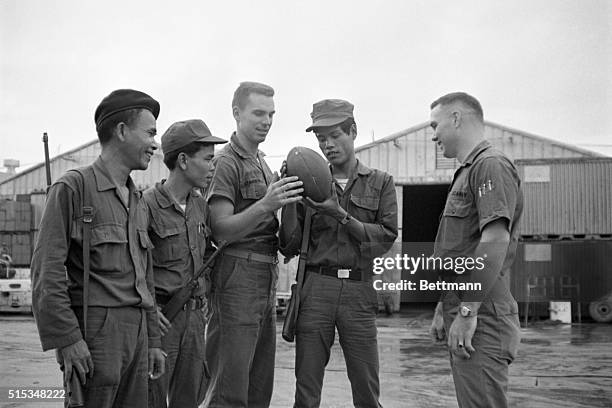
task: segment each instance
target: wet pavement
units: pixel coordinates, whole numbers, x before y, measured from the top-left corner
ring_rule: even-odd
[[[612,407],[612,324],[584,323],[580,325],[559,325],[543,322],[522,330],[523,337],[518,357],[510,369],[510,402],[512,407],[542,408],[547,407]],[[426,308],[386,317],[382,315],[378,318],[381,382],[381,402],[384,407],[457,407],[446,348],[431,343],[426,332],[433,314]],[[42,353],[33,318],[26,315],[0,315],[2,334],[0,342],[0,387],[56,387],[60,385],[59,371],[52,352]],[[325,376],[321,407],[352,407],[350,385],[347,378],[341,350],[337,338]],[[272,407],[291,407],[295,388],[293,371],[294,344],[284,342],[280,336],[281,322],[279,318],[275,384]],[[62,403],[14,403],[3,397],[0,407],[61,407]]]

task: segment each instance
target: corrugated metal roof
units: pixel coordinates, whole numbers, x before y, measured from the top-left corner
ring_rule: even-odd
[[[588,157],[605,157],[605,155],[583,148],[544,137],[485,120],[485,127],[496,128],[502,131],[536,140],[546,144],[574,151]],[[370,143],[360,146],[355,149],[356,152],[360,152],[382,143],[389,142],[411,133],[415,133],[424,129],[430,129],[430,122],[424,122],[424,123],[399,131]]]
[[[68,157],[74,153],[84,149],[93,145],[99,144],[97,139],[79,146],[68,151],[60,154],[50,159],[50,165],[55,161]],[[38,164],[37,164],[2,181],[0,185],[10,182],[16,178],[24,176],[39,169],[44,168],[45,163],[44,161]]]
[[[449,183],[452,179],[453,174],[459,164],[456,160],[438,157],[440,149],[430,140],[434,133],[427,122],[413,127],[359,147],[355,149],[358,158],[366,165],[386,171],[393,175],[397,184],[426,184]],[[597,153],[549,139],[513,129],[486,121],[485,126],[485,138],[513,159],[555,158],[574,157],[586,158],[603,156]]]

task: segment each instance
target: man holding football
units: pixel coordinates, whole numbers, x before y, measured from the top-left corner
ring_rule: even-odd
[[[272,173],[258,147],[264,141],[270,129],[275,111],[273,98],[274,90],[268,85],[252,82],[242,82],[233,95],[232,110],[237,126],[236,132],[232,134],[230,141],[214,158],[215,172],[208,191],[208,200],[213,238],[218,243],[225,240],[228,244],[216,263],[211,275],[211,296],[209,304],[212,313],[207,328],[207,361],[210,367],[211,377],[205,403],[206,407],[268,407],[272,396],[276,340],[275,310],[277,277],[278,223],[276,211],[284,205],[301,200],[301,183],[295,176],[278,180],[278,175]]]
[[[386,252],[397,237],[397,209],[396,194],[392,177],[383,171],[369,168],[357,160],[354,149],[354,143],[357,133],[352,104],[344,100],[329,99],[314,103],[311,115],[313,122],[305,131],[314,131],[321,151],[327,158],[333,179],[328,198],[319,203],[305,196],[302,202],[286,205],[283,210],[280,234],[281,252],[288,257],[296,255],[301,245],[303,223],[307,205],[314,209],[309,240],[304,285],[301,289],[301,301],[296,329],[296,355],[295,370],[296,380],[295,407],[319,407],[321,400],[321,393],[325,367],[329,360],[336,328],[347,365],[347,372],[351,385],[354,405],[361,407],[379,407],[379,365],[375,319],[378,309],[377,295],[371,283],[372,259]]]

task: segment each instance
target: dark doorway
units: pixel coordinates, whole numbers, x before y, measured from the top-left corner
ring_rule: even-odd
[[[439,223],[439,219],[444,207],[449,186],[449,184],[437,184],[433,185],[403,185],[403,208],[402,231],[402,242],[434,242]]]
[[[428,243],[434,243],[439,223],[439,219],[444,207],[449,186],[449,184],[433,184],[431,185],[403,185],[403,194],[402,239],[403,243],[413,243],[417,242]],[[403,303],[437,302],[439,298],[439,293],[434,291],[420,292],[402,291],[400,301]],[[424,251],[433,251],[433,244],[429,245],[423,245]],[[410,274],[402,270],[402,279],[411,279]]]

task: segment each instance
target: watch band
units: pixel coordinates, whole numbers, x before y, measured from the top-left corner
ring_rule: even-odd
[[[474,314],[472,310],[468,307],[466,306],[461,306],[460,309],[460,315],[463,317],[470,317],[474,316]]]

